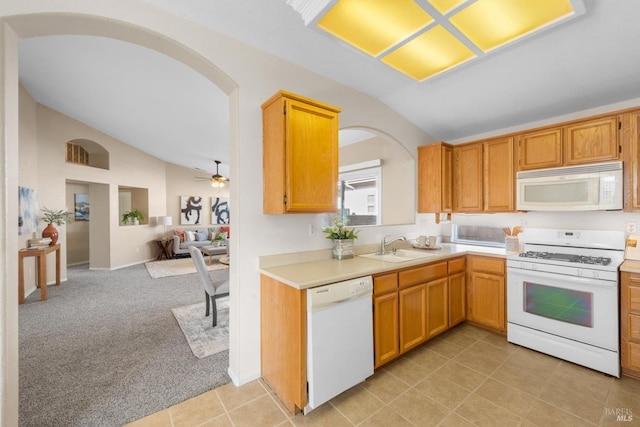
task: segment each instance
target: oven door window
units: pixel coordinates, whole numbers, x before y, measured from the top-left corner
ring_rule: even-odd
[[[566,289],[538,284],[524,281],[524,308],[526,312],[555,320],[587,327],[593,327],[593,294],[588,292]]]

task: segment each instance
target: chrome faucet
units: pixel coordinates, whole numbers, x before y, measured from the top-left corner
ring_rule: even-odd
[[[387,238],[389,238],[393,236],[391,235],[386,235],[382,238],[381,243],[381,247],[380,254],[382,255],[386,254],[386,248],[393,243],[397,241],[406,241],[406,238],[403,236],[398,237],[394,239],[389,242],[387,242]],[[395,248],[393,252],[395,253]]]

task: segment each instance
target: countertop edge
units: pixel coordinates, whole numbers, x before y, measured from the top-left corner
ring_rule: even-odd
[[[397,263],[393,263],[368,259],[356,256],[351,259],[339,261],[340,260],[327,259],[284,265],[273,267],[260,268],[259,273],[299,290],[303,290],[345,280],[423,265],[461,256],[472,255],[492,257],[505,259],[507,255],[505,250],[496,248],[472,247],[465,245],[448,244],[444,252],[427,259],[420,259]],[[316,270],[316,275],[308,273]],[[312,276],[308,280],[307,276]]]

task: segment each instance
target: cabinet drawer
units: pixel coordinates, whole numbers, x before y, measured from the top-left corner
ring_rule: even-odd
[[[373,277],[374,285],[374,295],[379,295],[394,291],[396,291],[398,287],[398,276],[396,272],[392,273]]]
[[[635,369],[640,369],[640,344],[631,342],[627,343],[629,369],[630,368]]]
[[[640,344],[640,316],[632,314],[628,316],[629,338],[638,341]]]
[[[506,274],[505,273],[505,263],[504,259],[488,257],[470,256],[469,259],[469,266],[471,271],[480,272],[484,272],[502,275]]]
[[[629,286],[629,292],[628,296],[629,300],[629,307],[630,311],[632,311],[640,313],[640,287],[633,286]]]
[[[399,287],[402,288],[413,285],[427,282],[439,278],[447,276],[447,261],[402,271],[398,273],[399,277]]]
[[[466,258],[462,257],[457,259],[451,260],[448,261],[448,274],[451,275],[451,274],[460,272],[464,271],[465,267],[465,259]]]

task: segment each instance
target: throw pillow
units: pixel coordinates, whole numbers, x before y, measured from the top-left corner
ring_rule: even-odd
[[[187,242],[195,241],[195,233],[192,231],[185,231],[186,241]]]
[[[197,232],[196,235],[196,240],[199,241],[204,241],[208,240],[208,236],[206,232]]]
[[[179,236],[180,242],[180,243],[184,243],[185,241],[185,235],[184,231],[180,230],[175,230],[175,234]]]

